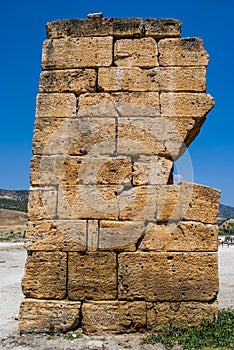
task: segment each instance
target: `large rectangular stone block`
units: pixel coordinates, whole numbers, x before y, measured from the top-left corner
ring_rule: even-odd
[[[29,192],[28,211],[28,216],[29,220],[44,220],[56,218],[57,204],[57,188],[52,186],[49,186],[45,187],[39,187],[31,188]]]
[[[186,116],[187,117],[205,117],[208,112],[214,107],[214,101],[212,97],[208,94],[202,93],[163,93],[160,95],[161,107],[161,111],[163,116],[180,117]]]
[[[141,301],[130,302],[122,301],[95,301],[91,302],[85,302],[82,306],[82,313],[83,317],[82,322],[85,333],[90,334],[94,333],[98,334],[102,334],[106,332],[117,333],[144,332],[146,329],[146,307],[145,302]]]
[[[111,66],[113,58],[113,38],[109,36],[107,37],[95,37],[87,38],[83,37],[77,38],[68,38],[52,39],[45,40],[43,44],[42,59],[42,66],[43,70],[57,69],[78,68],[91,68],[105,66]]]
[[[149,302],[146,303],[147,313],[147,329],[151,330],[152,328],[161,329],[164,325],[174,321],[178,323],[186,324],[186,326],[190,326],[192,327],[196,326],[200,326],[202,322],[206,321],[211,322],[215,320],[217,315],[218,309],[218,304],[216,300],[212,303],[202,302],[183,302],[177,301],[179,302],[155,302],[157,303]]]
[[[29,298],[44,299],[64,299],[66,296],[67,263],[67,254],[64,252],[50,252],[34,251],[30,253],[27,259],[25,267],[25,274],[22,280],[22,287],[24,295]]]
[[[164,224],[158,225],[160,224],[149,223],[146,228],[144,237],[139,247],[139,250],[146,251],[179,251],[183,252],[204,251],[217,251],[218,233],[217,225],[203,224],[199,222],[191,221],[186,222],[182,221],[178,223]]]
[[[218,280],[218,269],[217,254],[213,253],[164,253],[135,252],[131,253],[120,253],[118,257],[118,278],[119,282],[118,295],[120,300],[132,300],[143,299],[147,301],[210,301],[216,298],[219,289]]]
[[[99,250],[127,251],[135,251],[138,242],[143,235],[145,230],[145,226],[144,222],[138,221],[139,222],[131,221],[108,221],[100,220],[100,225]]]
[[[19,331],[25,333],[37,332],[40,333],[62,332],[66,332],[78,326],[80,322],[80,313],[81,303],[64,300],[59,301],[57,300],[42,300],[28,299],[28,298],[23,300],[20,306],[19,323]]]
[[[137,186],[142,185],[152,185],[167,184],[171,182],[172,180],[173,162],[170,160],[162,157],[152,156],[139,155],[135,160],[133,156],[133,184]]]
[[[129,93],[127,92],[123,93],[114,93],[110,94],[106,93],[88,94],[83,94],[79,97],[78,104],[78,117],[105,117],[112,118],[131,117],[149,117],[159,116],[160,114],[159,96],[158,92],[135,92]]]
[[[92,92],[95,91],[96,81],[96,71],[93,69],[69,69],[67,70],[53,70],[43,71],[40,76],[40,80],[39,91],[42,92],[73,92],[77,94],[88,92]]]
[[[75,94],[71,93],[40,93],[42,94],[38,94],[37,98],[36,107],[36,117],[61,117],[63,118],[68,117],[72,117],[76,115],[76,98]]]
[[[60,220],[67,219],[95,219],[99,220],[103,219],[118,220],[119,208],[117,200],[116,189],[115,185],[80,185],[76,186],[60,186],[58,193],[58,217]]]
[[[206,67],[194,67],[160,67],[160,90],[165,92],[166,91],[170,92],[174,91],[201,92],[206,92]]]
[[[177,222],[181,220],[194,221],[210,224],[216,224],[216,220],[218,213],[219,207],[220,191],[206,186],[205,186],[184,182],[178,185],[171,185],[158,187],[157,218],[157,222]]]
[[[220,197],[220,191],[211,187],[206,186],[197,184],[189,183],[184,183],[184,190],[191,193],[192,188],[192,194],[189,205],[186,209],[184,216],[184,220],[192,220],[200,222],[207,223],[216,224],[216,221],[219,209]]]
[[[48,220],[41,221],[30,221],[28,224],[26,233],[25,246],[27,250],[44,251],[86,251],[86,246],[87,224],[86,220],[63,220],[65,221],[55,220],[52,221]]]
[[[48,155],[71,155],[84,156],[88,154],[92,156],[105,154],[114,155],[116,150],[116,122],[110,118],[36,118],[34,130],[33,149],[34,154],[41,155],[39,154]]]
[[[160,40],[158,44],[159,58],[159,65],[162,66],[207,66],[209,61],[209,56],[204,48],[202,38],[172,38],[170,39],[164,39]]]
[[[116,41],[114,45],[114,64],[118,66],[127,67],[133,67],[152,68],[158,65],[158,58],[157,45],[156,41],[152,38],[142,38],[138,39],[121,39]]]
[[[58,20],[51,22],[47,23],[46,27],[47,37],[50,39],[62,38],[77,37],[107,36],[111,35],[117,38],[126,37],[142,37],[142,18],[104,18],[101,16],[99,17],[94,17],[86,19],[78,19]]]
[[[180,37],[182,23],[178,20],[170,18],[146,18],[145,20],[144,18],[144,23],[145,35],[148,36],[158,39],[172,37]]]
[[[126,67],[118,66],[120,67],[99,68],[98,85],[100,90],[110,92],[121,91],[138,91],[136,92],[145,91],[180,91],[205,92],[206,88],[206,67],[159,67],[148,69],[143,69],[136,67]]]
[[[163,156],[175,160],[185,151],[184,142],[195,131],[194,129],[196,124],[193,118],[184,118],[182,121],[181,118],[171,117],[166,118],[162,117],[148,118],[149,117],[139,118],[132,118],[120,118],[118,124],[118,136],[117,149],[118,155],[128,155],[137,156],[141,155],[154,156]]]
[[[31,185],[37,186],[42,185],[57,185],[62,182],[63,182],[64,172],[63,168],[66,157],[64,156],[56,156],[52,155],[50,156],[36,155],[31,159],[30,168],[30,181]]]
[[[85,254],[75,253],[68,253],[68,298],[71,300],[107,300],[116,299],[117,293],[117,275],[116,254],[111,252],[90,252]]]
[[[98,79],[98,87],[100,91],[114,92],[117,91],[134,91],[138,92],[143,91],[160,91],[160,72],[159,68],[146,69],[142,69],[137,67],[111,67],[107,68],[103,67],[104,68],[99,68]]]
[[[147,220],[152,221],[156,221],[156,213],[157,193],[157,189],[153,186],[147,186],[127,187],[123,187],[122,189],[120,185],[117,198],[118,202],[119,212],[118,217],[120,220],[141,221]]]

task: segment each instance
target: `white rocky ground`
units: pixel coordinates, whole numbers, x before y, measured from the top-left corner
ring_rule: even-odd
[[[83,335],[79,338],[72,340],[68,340],[61,336],[50,337],[46,334],[42,335],[24,335],[20,336],[17,331],[17,321],[19,305],[22,298],[21,287],[21,278],[22,278],[26,253],[21,244],[11,244],[0,243],[0,337],[0,350],[6,349],[23,350],[37,349],[38,350],[104,350],[118,350],[131,349],[138,350],[143,349],[148,350],[155,349],[159,350],[163,349],[163,345],[141,345],[141,339],[145,336],[141,334],[94,336],[90,337]],[[225,246],[219,248],[219,268],[220,282],[219,305],[220,308],[234,307],[234,246]]]

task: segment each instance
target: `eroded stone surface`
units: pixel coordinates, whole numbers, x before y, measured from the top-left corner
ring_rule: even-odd
[[[87,154],[93,155],[108,154],[114,155],[116,148],[116,122],[110,118],[37,118],[35,122],[33,144],[33,152],[37,155],[71,155],[84,156]]]
[[[117,279],[116,258],[116,254],[112,252],[90,252],[86,254],[74,253],[68,253],[68,298],[71,300],[107,300],[116,299],[117,293]]]
[[[46,220],[56,218],[57,204],[57,188],[52,186],[48,186],[43,188],[37,187],[33,188],[29,193],[28,216],[29,220]]]
[[[40,92],[73,92],[78,94],[86,92],[95,91],[96,79],[96,73],[94,69],[71,69],[67,70],[50,70],[42,72],[40,76],[40,84],[39,88]]]
[[[80,311],[81,303],[64,300],[58,301],[52,300],[24,299],[21,304],[20,308],[20,312],[19,331],[26,332],[44,332],[48,333],[57,332],[66,332],[78,326],[80,322]]]
[[[194,93],[162,93],[160,97],[162,112],[162,116],[181,117],[185,116],[190,117],[203,117],[213,108],[214,104],[213,98],[208,94],[202,93],[204,94]]]
[[[195,221],[210,224],[215,224],[219,206],[220,191],[209,187],[196,184],[184,182],[178,185],[171,185],[158,187],[158,197],[159,199],[157,203],[157,222],[179,221],[183,219],[189,221]]]
[[[107,219],[118,220],[119,208],[117,200],[116,191],[117,186],[113,185],[81,185],[77,186],[64,186],[59,188],[58,195],[58,208],[57,213],[60,220],[66,219],[73,220],[78,218],[85,219]]]
[[[141,301],[130,302],[122,301],[99,301],[101,302],[96,301],[94,302],[85,302],[82,306],[83,324],[84,330],[87,334],[108,332],[115,333],[119,333],[140,332],[145,331],[146,327],[146,307],[145,302]]]
[[[131,221],[108,221],[100,220],[100,227],[99,248],[100,250],[127,251],[135,251],[138,242],[144,234],[145,229],[145,225],[143,221],[137,221],[139,222]]]
[[[143,299],[147,301],[208,301],[213,300],[216,296],[219,288],[218,284],[217,259],[217,255],[213,253],[160,253],[139,252],[135,253],[121,253],[118,257],[119,300],[136,300]]]
[[[36,117],[61,117],[66,118],[64,117],[71,116],[69,117],[75,116],[76,112],[76,98],[74,94],[70,93],[42,93],[37,96],[37,100]]]
[[[147,329],[149,330],[157,326],[157,329],[162,328],[162,325],[173,321],[185,323],[186,325],[193,326],[199,326],[202,321],[206,320],[210,322],[216,319],[218,309],[218,305],[217,301],[212,303],[196,302],[160,302],[152,303],[148,302],[146,303],[147,311]]]
[[[181,22],[175,19],[169,18],[146,18],[145,20],[144,18],[145,35],[154,37],[155,39],[159,39],[167,37],[178,37],[180,36],[181,28]]]
[[[125,37],[142,37],[142,18],[112,18],[94,17],[91,19],[82,19],[60,20],[55,21],[47,23],[46,29],[47,33],[47,37],[53,39],[57,38],[78,37],[88,37],[107,36],[111,35],[118,38]]]
[[[66,284],[67,262],[67,254],[64,252],[53,252],[37,251],[33,251],[28,257],[26,262],[25,269],[25,274],[22,280],[22,287],[24,295],[29,298],[44,299],[64,299],[66,296]]]
[[[175,39],[166,39],[160,40],[158,46],[159,54],[159,62],[160,66],[207,66],[209,61],[209,56],[204,48],[202,39],[198,38],[179,38]]]
[[[112,52],[113,38],[109,36],[109,37],[74,38],[64,39],[65,38],[57,39],[49,39],[45,40],[43,44],[42,61],[42,66],[43,70],[57,69],[80,68],[106,66],[111,66],[113,57],[112,56]]]
[[[149,68],[153,67],[158,66],[158,60],[157,56],[158,54],[156,41],[152,38],[142,38],[138,39],[123,39],[115,41],[114,50],[114,61],[115,65],[125,67],[142,67]]]
[[[217,251],[218,234],[218,230],[216,225],[204,224],[197,222],[190,221],[186,222],[182,221],[178,223],[164,224],[158,225],[160,224],[149,223],[146,228],[144,237],[138,250],[147,251],[188,251],[208,251]]]
[[[26,234],[25,246],[28,250],[43,251],[84,251],[87,249],[86,244],[86,238],[87,224],[86,220],[75,220],[71,221],[63,220],[65,221],[57,220],[50,220],[46,221],[45,220],[41,221],[32,221],[28,223]]]
[[[137,159],[133,161],[133,184],[137,186],[140,185],[151,185],[168,184],[173,180],[171,178],[173,169],[173,165],[172,161],[162,157],[147,156],[141,155]]]
[[[123,93],[119,92],[119,93],[108,94],[108,93],[89,94],[84,94],[79,97],[78,117],[105,117],[112,118],[131,117],[152,117],[160,115],[159,94],[156,92],[135,92],[129,93],[127,92]]]

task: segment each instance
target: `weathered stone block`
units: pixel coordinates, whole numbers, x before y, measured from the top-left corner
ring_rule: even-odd
[[[66,284],[67,258],[67,254],[64,252],[51,252],[33,251],[28,257],[26,262],[25,269],[25,274],[22,280],[22,286],[23,292],[25,296],[30,298],[45,299],[64,299],[66,296]]]
[[[111,252],[90,252],[86,254],[74,253],[68,253],[68,298],[72,300],[87,300],[91,299],[100,300],[106,300],[115,299],[117,295],[117,279],[116,254]]]
[[[42,59],[42,66],[43,70],[57,69],[78,68],[91,68],[103,66],[111,66],[113,58],[112,56],[113,50],[113,38],[109,36],[107,37],[98,37],[84,38],[86,37],[64,39],[64,38],[59,39],[45,40],[43,44]]]
[[[80,323],[80,312],[81,302],[74,302],[66,300],[57,301],[55,300],[46,300],[24,299],[21,304],[20,308],[19,323],[19,331],[24,333],[31,332],[46,333],[57,332],[66,332],[77,327]]]
[[[60,220],[47,221],[33,221],[28,223],[26,234],[25,246],[27,250],[46,251],[86,251],[86,235],[87,225],[86,220],[72,220],[58,221]]]
[[[33,154],[38,155],[46,154],[47,151],[50,154],[56,154],[54,148],[55,148],[60,139],[60,137],[56,138],[56,136],[60,131],[60,125],[64,129],[65,124],[68,124],[67,130],[72,121],[69,117],[69,120],[65,120],[64,118],[36,118],[34,125],[33,148]],[[60,150],[57,154],[61,154],[63,152],[63,148],[60,148]],[[51,150],[51,143],[53,143],[53,146]],[[46,147],[48,142],[49,146],[50,147]],[[64,134],[61,132],[61,136]]]
[[[162,66],[208,66],[209,56],[204,48],[203,42],[201,38],[179,38],[175,39],[164,39],[160,40],[158,44],[159,58],[159,65]]]
[[[111,67],[107,68],[103,67],[104,68],[99,68],[98,79],[98,87],[100,91],[108,91],[106,92],[117,91],[160,91],[160,72],[159,68],[146,69],[142,69],[137,67]]]
[[[115,120],[104,118],[37,118],[35,123],[33,145],[33,153],[39,155],[41,154],[46,155],[76,155],[81,156],[89,154],[90,155],[115,154],[116,146],[116,124]]]
[[[160,75],[159,79],[160,83],[160,91],[165,91],[172,92],[170,91],[205,92],[206,90],[206,67],[198,67],[160,67]]]
[[[76,115],[76,96],[72,93],[40,93],[42,94],[38,94],[37,98],[36,109],[36,117],[71,117]]]
[[[121,39],[116,41],[114,47],[114,64],[118,66],[127,67],[133,67],[152,68],[158,65],[158,58],[157,45],[156,41],[152,38],[142,38],[138,39]]]
[[[43,188],[36,187],[38,188],[31,188],[29,193],[28,210],[28,216],[29,220],[43,220],[52,219],[56,217],[57,201],[57,190],[56,188],[51,186],[48,186]]]
[[[118,200],[119,213],[118,218],[121,220],[126,220],[145,221],[143,220],[156,221],[156,211],[157,195],[157,191],[155,187],[151,186],[139,186],[135,187],[127,187],[119,188],[117,200]]]
[[[132,178],[132,162],[130,157],[103,157],[105,156],[97,158],[89,158],[85,159],[85,163],[80,171],[79,178],[79,182],[82,183],[113,185],[116,184],[131,184]]]
[[[160,95],[161,107],[162,116],[181,117],[185,116],[190,117],[205,117],[208,112],[214,107],[214,101],[212,97],[208,94],[202,93],[163,93]]]
[[[143,118],[136,118],[120,118],[118,125],[118,138],[117,151],[119,155],[128,155],[137,156],[141,155],[156,156],[163,156],[175,160],[186,150],[184,142],[187,138],[190,138],[191,132],[193,135],[192,140],[195,136],[194,131],[199,132],[195,128],[196,122],[191,118],[184,118],[183,121],[178,118],[170,117],[166,118],[162,117],[150,118],[147,117]]]
[[[125,37],[142,37],[142,18],[111,18],[95,17],[97,18],[62,20],[58,20],[51,22],[47,23],[46,28],[48,38],[53,39],[60,38],[75,37],[110,36],[110,35],[118,38]]]
[[[220,191],[206,186],[205,186],[184,182],[178,185],[171,185],[158,187],[157,215],[157,222],[170,222],[183,220],[192,221],[196,221],[209,224],[216,224],[216,219],[219,207]]]
[[[158,39],[172,37],[180,37],[182,23],[178,20],[170,18],[146,18],[145,20],[144,18],[145,35],[148,36]]]
[[[41,73],[40,78],[40,84],[39,88],[40,92],[73,92],[77,94],[87,92],[91,92],[95,91],[96,79],[96,73],[94,69],[71,69],[67,70],[59,70],[45,71]]]
[[[100,225],[99,250],[127,251],[135,251],[138,242],[143,235],[145,230],[145,226],[144,222],[138,221],[139,222],[131,221],[106,221],[100,220]]]
[[[58,215],[59,219],[75,219],[79,218],[82,219],[105,219],[118,220],[119,209],[117,200],[116,189],[116,185],[79,185],[77,186],[64,186],[59,187],[58,198]]]
[[[184,220],[192,220],[201,222],[206,223],[216,224],[216,221],[219,209],[220,195],[220,191],[211,187],[206,186],[197,184],[189,183],[185,183],[184,186],[186,193],[190,192],[192,188],[192,194],[191,199],[189,205],[186,209],[184,216]]]
[[[120,253],[118,257],[118,268],[119,291],[118,295],[120,300],[132,300],[143,299],[147,301],[212,301],[216,296],[219,288],[218,283],[218,271],[217,254],[213,253],[156,253],[134,252],[132,253]]]
[[[173,163],[172,161],[162,157],[150,156],[139,155],[133,162],[133,183],[135,186],[142,185],[150,185],[167,184],[171,182],[172,180]]]
[[[160,115],[159,94],[156,92],[135,92],[129,93],[116,93],[110,94],[106,93],[90,94],[84,94],[79,97],[79,102],[78,117],[122,117],[144,117],[151,116],[151,117]]]
[[[146,303],[147,313],[147,329],[149,330],[155,327],[158,329],[162,328],[162,326],[170,322],[174,321],[183,323],[190,326],[199,326],[205,320],[210,322],[215,320],[217,315],[218,309],[218,304],[216,300],[212,303],[200,302],[166,302]]]
[[[122,301],[111,301],[101,302],[95,301],[82,304],[82,313],[83,317],[82,322],[85,333],[90,334],[94,333],[101,334],[105,332],[118,333],[143,332],[146,330],[146,307],[145,302],[141,301],[130,302]]]
[[[36,155],[31,159],[30,170],[30,181],[31,185],[37,186],[42,185],[57,185],[63,181],[63,167],[65,160],[66,162],[66,157],[64,156],[56,156],[52,155],[50,156]]]
[[[179,251],[184,252],[207,251],[217,251],[218,233],[217,226],[208,224],[203,224],[199,222],[194,222],[190,221],[186,222],[181,221],[178,225],[173,223],[169,224],[160,224],[149,223],[146,228],[144,237],[139,247],[139,250],[146,251]]]
[[[84,157],[66,157],[63,163],[63,182],[68,185],[84,184],[93,185],[99,185],[130,184],[132,180],[132,162],[130,157],[120,157],[102,156],[96,157],[86,156]]]

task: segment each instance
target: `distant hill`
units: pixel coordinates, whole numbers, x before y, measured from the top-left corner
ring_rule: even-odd
[[[14,210],[22,212],[27,212],[28,194],[28,190],[8,190],[0,189],[0,209],[5,209]]]
[[[234,218],[234,207],[228,206],[221,204],[220,203],[219,216],[219,217],[224,218]]]
[[[22,225],[26,225],[27,223],[27,215],[26,213],[13,210],[4,209],[0,209],[0,226],[5,226]]]

